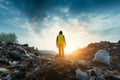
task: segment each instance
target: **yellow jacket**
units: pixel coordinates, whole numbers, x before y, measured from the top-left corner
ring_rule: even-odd
[[[64,35],[60,34],[57,36],[56,43],[57,47],[58,45],[62,45],[66,46],[66,43]]]

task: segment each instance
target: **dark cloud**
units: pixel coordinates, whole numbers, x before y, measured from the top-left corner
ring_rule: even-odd
[[[69,9],[69,14],[72,14],[70,15],[75,16],[79,14],[80,15],[82,13],[92,13],[97,12],[97,11],[101,13],[101,11],[108,11],[105,9],[110,8],[111,8],[119,4],[120,4],[120,0],[8,0],[12,2],[15,7],[19,10],[20,10],[21,14],[22,14],[26,15],[31,23],[38,23],[37,25],[38,26],[34,28],[36,32],[40,32],[39,31],[38,27],[39,28],[41,29],[46,27],[43,25],[42,24],[43,19],[49,14],[51,14],[50,11],[54,11],[52,13],[56,14],[55,15],[63,16],[65,15],[59,12],[61,11],[57,10],[53,10],[56,9],[54,8],[59,9],[63,7],[68,7]],[[64,16],[63,18],[65,18]],[[33,25],[35,24],[31,24]]]
[[[82,13],[100,13],[107,12],[108,9],[111,9],[112,11],[112,8],[116,8],[116,6],[120,4],[120,0],[72,0],[70,7],[70,12],[75,15]]]
[[[67,1],[61,0],[10,0],[14,5],[14,6],[20,10],[21,12],[22,13],[26,15],[29,19],[30,21],[34,21],[41,20],[45,17],[46,17],[46,16],[49,11],[50,10],[56,7],[56,6],[60,6],[61,5],[65,2]]]
[[[120,0],[10,0],[15,6],[17,8],[24,14],[28,17],[30,21],[38,20],[42,20],[47,15],[49,11],[50,10],[57,7],[62,7],[66,6],[69,7],[71,15],[73,13],[77,14],[75,13],[79,13],[87,11],[92,12],[94,10],[98,10],[98,9],[103,7],[105,6],[107,6],[105,7],[110,6],[108,7],[113,6],[119,3],[120,3]],[[53,12],[56,13],[58,12]]]

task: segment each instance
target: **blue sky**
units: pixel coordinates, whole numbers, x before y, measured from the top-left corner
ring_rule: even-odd
[[[38,47],[40,49],[54,50],[57,51],[56,45],[55,43],[57,34],[61,29],[65,35],[67,43],[66,52],[70,52],[70,51],[78,48],[79,47],[83,47],[92,42],[96,42],[108,40],[107,41],[117,42],[120,38],[119,36],[120,34],[120,0],[0,0],[0,32],[5,32],[7,33],[12,32],[16,33],[17,37],[18,37],[19,43],[28,43],[32,46]]]

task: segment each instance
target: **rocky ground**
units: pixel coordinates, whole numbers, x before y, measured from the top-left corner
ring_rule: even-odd
[[[86,47],[75,51],[69,55],[67,55],[63,58],[59,57],[54,57],[57,55],[53,54],[49,54],[49,52],[45,53],[44,53],[33,47],[29,47],[28,43],[23,45],[19,44],[15,44],[11,43],[0,42],[0,79],[3,80],[120,80],[120,43],[114,43],[108,42],[104,41],[106,42],[92,43],[90,44]],[[100,61],[93,61],[94,58],[97,51],[99,51],[100,50],[105,50],[109,53],[110,57],[110,64],[101,63]]]

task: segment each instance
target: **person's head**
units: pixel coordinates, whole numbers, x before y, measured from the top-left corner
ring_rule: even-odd
[[[64,33],[61,31],[58,33],[62,35]]]

